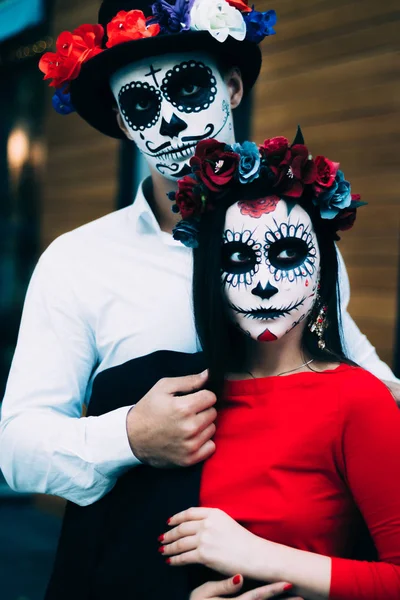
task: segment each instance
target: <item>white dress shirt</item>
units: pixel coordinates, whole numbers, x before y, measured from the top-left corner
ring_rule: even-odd
[[[139,463],[131,451],[126,432],[126,417],[131,405],[127,397],[125,406],[98,417],[81,418],[83,404],[89,400],[94,378],[102,371],[158,350],[171,350],[192,353],[200,350],[195,330],[191,298],[192,252],[160,229],[140,187],[132,205],[63,235],[52,243],[40,259],[31,280],[26,298],[17,345],[3,402],[0,426],[0,465],[7,481],[14,490],[58,495],[81,505],[91,504],[110,491],[121,474]],[[380,378],[396,380],[391,371],[378,357],[374,349],[344,310],[345,344],[351,357]],[[349,296],[348,276],[341,258],[342,307],[347,308]]]

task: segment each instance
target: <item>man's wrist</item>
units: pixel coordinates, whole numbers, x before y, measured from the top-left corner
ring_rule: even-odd
[[[128,442],[133,455],[141,462],[141,458],[139,456],[140,452],[136,445],[139,440],[138,431],[138,423],[136,405],[133,405],[128,411],[126,418],[126,430]]]

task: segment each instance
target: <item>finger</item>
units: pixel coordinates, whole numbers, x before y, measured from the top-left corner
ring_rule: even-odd
[[[195,423],[198,428],[198,431],[201,431],[207,428],[211,424],[213,424],[217,416],[217,412],[215,408],[211,407],[198,413],[194,418]]]
[[[191,535],[187,537],[184,537],[172,543],[161,546],[159,550],[163,555],[171,557],[194,551],[198,548],[199,542],[197,535]]]
[[[215,596],[223,596],[232,594],[239,591],[243,585],[243,579],[241,575],[235,575],[235,577],[220,581],[211,581],[204,584],[192,592],[189,600],[218,600]]]
[[[208,370],[201,373],[182,377],[163,378],[159,383],[163,390],[164,391],[169,394],[178,394],[180,393],[189,394],[203,388],[208,378]]]
[[[190,521],[182,523],[178,526],[171,530],[165,533],[160,536],[159,541],[164,544],[170,544],[184,537],[198,534],[200,521]]]
[[[193,414],[202,412],[211,407],[215,405],[217,400],[216,395],[212,392],[206,389],[202,389],[184,397],[186,401],[189,404],[193,412]]]
[[[199,451],[193,454],[189,457],[190,465],[194,465],[201,462],[206,460],[214,453],[216,448],[215,444],[213,440],[210,440],[204,444],[199,450]]]
[[[202,431],[190,440],[187,441],[187,447],[188,451],[194,454],[198,453],[203,446],[210,440],[211,440],[214,435],[216,431],[216,427],[213,423],[206,428],[206,429]]]
[[[170,518],[167,522],[169,526],[176,526],[184,522],[192,521],[196,521],[204,519],[208,517],[211,509],[203,507],[192,507],[176,514]]]
[[[199,554],[197,550],[193,550],[186,552],[173,556],[171,556],[166,559],[167,564],[173,567],[176,566],[182,566],[192,564],[200,564],[200,559]]]
[[[280,582],[278,583],[270,584],[255,589],[245,593],[237,597],[237,600],[266,600],[272,598],[280,597],[290,591],[294,587],[286,582]]]

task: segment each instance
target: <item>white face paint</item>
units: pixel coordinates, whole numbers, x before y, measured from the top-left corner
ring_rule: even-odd
[[[234,203],[227,211],[224,230],[222,253],[222,284],[230,316],[237,326],[254,340],[273,341],[282,337],[306,318],[310,312],[315,302],[319,275],[320,255],[316,237],[310,217],[299,205],[295,205],[288,216],[288,205],[275,195],[255,201]]]
[[[111,87],[131,139],[135,142],[150,166],[169,179],[176,180],[189,172],[189,160],[193,156],[196,144],[201,140],[216,137],[219,142],[234,143],[234,134],[229,92],[216,64],[207,54],[200,52],[183,54],[170,54],[143,59],[118,70],[111,78]]]

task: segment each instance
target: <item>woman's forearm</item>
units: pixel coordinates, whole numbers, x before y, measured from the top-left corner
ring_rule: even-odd
[[[288,581],[294,585],[296,594],[304,597],[308,600],[328,600],[329,596],[331,577],[331,559],[326,556],[316,554],[263,540],[264,544],[258,557],[253,556],[255,567],[254,578],[265,581]]]

